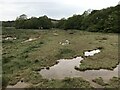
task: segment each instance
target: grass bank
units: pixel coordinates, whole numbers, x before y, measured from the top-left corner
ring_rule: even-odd
[[[35,71],[39,71],[42,67],[49,67],[55,64],[58,59],[71,58],[78,56],[83,56],[83,52],[87,50],[92,50],[98,47],[103,47],[103,48],[99,54],[97,54],[93,57],[89,57],[82,61],[80,68],[81,70],[94,69],[98,69],[102,68],[113,69],[118,63],[118,36],[117,34],[107,33],[98,33],[82,31],[74,30],[66,30],[68,31],[60,30],[30,30],[18,29],[20,30],[12,29],[3,29],[2,37],[3,37],[2,45],[3,49],[2,53],[3,71],[3,75],[7,76],[9,79],[9,84],[14,85],[12,84],[16,84],[19,80],[23,79],[27,82],[34,83],[36,84],[44,81],[40,75]],[[8,37],[16,37],[16,39],[14,40],[6,40],[4,39]],[[62,45],[60,43],[60,42],[64,42],[68,39],[69,43],[70,44]],[[33,39],[36,38],[35,40],[30,41],[23,43],[21,43],[31,38]],[[48,86],[50,85],[49,83],[54,83],[57,81],[53,81],[49,82],[48,80]],[[69,87],[71,86],[65,84],[64,88],[65,87]],[[82,84],[80,84],[80,87],[85,86]],[[74,83],[79,83],[79,81],[74,80],[77,81]],[[63,81],[58,81],[59,84]]]

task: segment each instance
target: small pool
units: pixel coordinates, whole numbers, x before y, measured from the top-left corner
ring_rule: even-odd
[[[82,72],[84,71],[78,71],[73,68],[76,66],[78,66],[79,67],[81,59],[82,60],[84,60],[84,58],[80,57],[75,57],[77,58],[69,59],[61,59],[59,61],[58,59],[59,63],[53,66],[51,66],[49,70],[45,69],[43,69],[40,71],[38,72],[44,77],[42,78],[53,79],[64,79],[66,77],[71,77],[69,78],[74,77],[83,77],[81,78],[85,79],[89,81],[93,81],[91,80],[98,77],[102,77],[105,81],[107,81],[114,76],[118,77],[118,68],[120,65],[117,66],[113,71],[111,70],[99,69],[101,70],[89,70]],[[96,53],[100,53],[100,50],[92,50],[94,51],[86,52],[83,54],[86,56],[92,56],[96,54]]]

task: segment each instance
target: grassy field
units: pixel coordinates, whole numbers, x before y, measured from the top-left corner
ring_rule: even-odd
[[[116,77],[111,78],[108,83],[105,83],[103,79],[100,77],[95,79],[92,81],[100,85],[104,86],[104,88],[120,88],[119,84],[120,82],[120,78]]]
[[[83,56],[83,52],[87,50],[91,50],[95,49],[99,47],[102,47],[101,53],[97,54],[93,57],[89,57],[82,61],[82,63],[79,68],[81,69],[79,70],[98,69],[102,68],[109,69],[113,69],[118,63],[118,36],[117,34],[107,33],[99,33],[89,32],[74,30],[66,30],[68,31],[60,30],[27,30],[21,29],[17,30],[12,28],[11,29],[7,28],[9,29],[3,29],[3,36],[2,34],[3,40],[2,45],[3,49],[2,53],[3,71],[3,75],[8,77],[9,82],[10,86],[16,84],[21,78],[24,82],[28,82],[33,84],[34,86],[37,85],[37,87],[59,87],[59,85],[62,87],[76,87],[76,85],[79,87],[91,87],[89,83],[81,78],[77,79],[68,79],[73,81],[71,82],[73,83],[66,83],[67,81],[66,79],[62,81],[58,80],[49,80],[43,79],[41,75],[35,71],[39,71],[42,67],[49,67],[55,64],[58,59],[71,58],[78,56]],[[61,46],[60,42],[65,42],[65,40],[69,40],[70,44],[62,45]],[[9,36],[16,37],[16,39],[14,40],[5,40],[6,37],[11,37]],[[32,41],[25,42],[23,42],[29,39],[30,38],[36,39]]]

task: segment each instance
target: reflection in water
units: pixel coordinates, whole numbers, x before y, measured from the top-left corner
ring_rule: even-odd
[[[119,64],[113,71],[111,70],[107,70],[103,69],[97,70],[89,70],[82,72],[84,71],[78,71],[74,69],[75,66],[79,66],[80,65],[80,61],[84,59],[81,57],[76,57],[78,58],[68,59],[62,59],[58,60],[59,62],[59,63],[51,67],[50,68],[49,70],[45,69],[42,69],[39,73],[44,77],[42,78],[53,79],[64,79],[66,77],[83,77],[81,78],[85,79],[89,81],[93,81],[91,80],[98,77],[102,77],[106,82],[111,78],[114,76],[118,77],[118,68]],[[99,52],[97,49],[96,51],[92,51],[97,53]]]
[[[83,54],[86,56],[95,56],[93,55],[100,52],[100,51],[98,48],[97,50],[87,51]]]

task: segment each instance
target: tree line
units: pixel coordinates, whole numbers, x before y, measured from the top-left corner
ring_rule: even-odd
[[[57,23],[57,28],[65,29],[65,30],[69,29],[73,29],[84,30],[94,32],[109,32],[120,33],[120,5],[118,5],[114,7],[110,7],[106,9],[98,10],[93,10],[93,11],[89,13],[90,12],[86,11],[81,15],[72,15],[74,16],[67,18],[69,19],[64,19],[64,18],[60,20],[58,24]]]
[[[17,18],[15,21],[3,21],[2,26],[5,27],[15,27],[17,29],[49,29],[53,27],[53,25],[51,21],[51,19],[50,19],[45,15],[38,18],[36,17],[32,17],[28,19],[27,20],[27,15],[23,14],[18,17]]]
[[[15,27],[18,29],[48,29],[52,28],[52,24],[50,19],[46,16],[43,16],[38,18],[34,17],[33,17],[29,19],[20,18],[16,19],[15,23]]]
[[[11,21],[3,22],[3,26],[12,26],[18,29],[44,29],[57,28],[66,30],[71,29],[83,30],[87,31],[96,32],[109,32],[118,33],[120,32],[119,28],[120,30],[120,18],[119,20],[120,16],[120,5],[118,5],[114,7],[105,8],[107,9],[97,10],[93,10],[90,12],[89,10],[84,12],[82,15],[73,15],[72,17],[66,18],[68,19],[62,18],[61,20],[57,20],[51,19],[46,16],[43,16],[38,18],[34,17],[27,19],[27,16],[26,15],[22,15],[15,20],[16,21]]]

